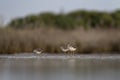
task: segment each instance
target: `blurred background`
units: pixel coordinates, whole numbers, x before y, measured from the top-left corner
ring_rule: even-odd
[[[24,0],[19,0],[21,1],[15,0],[10,1],[8,0],[1,0],[0,3],[0,53],[15,53],[30,52],[37,48],[43,48],[45,52],[52,53],[61,53],[60,46],[64,46],[68,44],[69,43],[76,47],[77,47],[77,53],[112,53],[116,52],[119,53],[120,51],[120,4],[119,6],[120,0],[113,1],[113,0],[106,1],[102,0],[71,0],[30,0],[32,1]]]

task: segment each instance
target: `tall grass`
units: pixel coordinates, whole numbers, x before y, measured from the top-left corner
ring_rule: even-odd
[[[37,48],[41,48],[45,51],[43,52],[54,53],[62,53],[59,47],[61,46],[65,46],[66,44],[70,43],[74,46],[77,47],[77,53],[101,53],[120,52],[120,30],[106,29],[108,30],[98,29],[89,29],[91,30],[78,29],[65,31],[57,29],[49,28],[51,29],[41,28],[31,29],[27,29],[17,30],[9,28],[4,28],[0,29],[0,53],[9,53],[7,54],[13,53],[30,52],[34,51],[32,50]]]

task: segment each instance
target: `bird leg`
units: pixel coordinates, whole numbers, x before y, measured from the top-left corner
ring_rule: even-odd
[[[69,52],[68,51],[66,52],[65,53],[66,58],[67,56]]]
[[[72,57],[72,51],[70,51],[70,57]]]
[[[75,53],[73,50],[73,55],[74,57]]]

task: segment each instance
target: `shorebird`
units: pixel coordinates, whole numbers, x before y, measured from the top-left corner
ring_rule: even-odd
[[[68,52],[72,54],[74,54],[74,53],[76,50],[76,48],[72,46],[69,44],[68,43],[67,48],[60,47],[61,49],[64,53],[68,53]]]
[[[32,53],[39,54],[40,54],[44,51],[40,49],[36,49],[32,51],[34,52]]]
[[[76,48],[74,47],[69,44],[68,43],[67,48],[73,55],[76,50]]]
[[[66,49],[62,47],[59,48],[65,53],[66,53],[70,50],[67,48]]]

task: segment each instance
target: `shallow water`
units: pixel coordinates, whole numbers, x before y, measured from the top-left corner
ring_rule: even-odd
[[[31,54],[21,54],[17,55],[1,55],[0,58],[0,80],[120,80],[120,55],[83,55],[70,56],[60,55],[42,55],[42,56]]]

